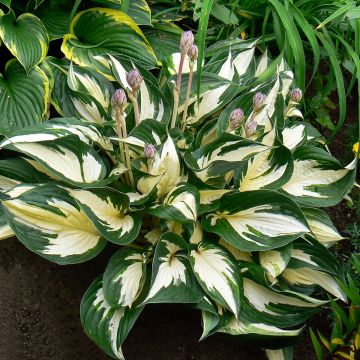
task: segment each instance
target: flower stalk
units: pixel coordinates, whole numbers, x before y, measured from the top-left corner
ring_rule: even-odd
[[[182,35],[180,42],[180,51],[181,55],[180,60],[178,72],[177,79],[173,94],[174,98],[174,103],[171,124],[171,128],[175,128],[178,111],[179,102],[181,86],[181,81],[183,69],[184,62],[189,49],[192,44],[193,46],[194,38],[194,34],[190,31],[185,31]]]
[[[137,100],[138,92],[141,86],[143,79],[138,70],[137,69],[133,69],[127,74],[126,78],[128,83],[131,88],[131,92],[129,89],[127,92],[127,94],[133,105],[135,121],[135,125],[138,126],[140,123],[140,112],[138,102]]]
[[[114,94],[112,98],[112,106],[115,113],[116,124],[117,134],[119,139],[119,143],[120,155],[122,161],[128,169],[128,172],[124,174],[124,179],[128,186],[134,189],[135,183],[131,166],[131,162],[128,145],[122,142],[121,139],[127,138],[127,133],[124,113],[124,109],[127,103],[126,95],[124,90],[118,89]]]

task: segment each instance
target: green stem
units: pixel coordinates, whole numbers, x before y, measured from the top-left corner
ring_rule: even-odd
[[[183,114],[182,123],[182,131],[184,131],[185,130],[187,115],[190,98],[191,91],[192,85],[193,74],[194,66],[194,62],[190,60],[190,69],[188,82],[187,87],[186,97],[185,102]]]

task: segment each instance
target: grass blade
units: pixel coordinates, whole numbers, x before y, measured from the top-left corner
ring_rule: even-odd
[[[306,69],[305,56],[302,42],[298,31],[295,24],[292,19],[287,9],[277,0],[268,0],[273,6],[278,14],[281,21],[283,25],[286,30],[286,34],[288,39],[288,42],[293,52],[293,56],[295,60],[296,72],[295,74],[296,78],[297,84],[300,88],[304,90],[305,86],[305,79]]]
[[[346,95],[343,76],[341,70],[336,54],[334,51],[333,47],[325,37],[322,33],[317,32],[316,34],[320,40],[329,57],[329,60],[334,72],[336,82],[339,101],[339,118],[335,129],[326,142],[330,143],[334,138],[343,125],[345,120],[346,112]]]
[[[310,329],[310,334],[313,345],[315,349],[316,355],[318,360],[323,360],[323,351],[321,345],[316,336],[311,328]]]
[[[198,74],[197,79],[197,96],[199,99],[201,82],[202,66],[202,62],[204,58],[205,46],[206,34],[208,25],[209,17],[213,4],[213,0],[204,0],[201,10],[199,24],[199,29],[197,35],[197,44],[199,49],[197,63],[197,69]]]
[[[318,30],[320,29],[327,24],[343,14],[350,10],[356,6],[355,4],[349,4],[345,6],[342,6],[317,26],[316,30]]]
[[[320,49],[316,36],[312,27],[308,22],[302,13],[296,6],[292,5],[291,4],[291,9],[293,13],[295,21],[299,26],[307,38],[309,42],[313,52],[314,56],[314,61],[313,72],[310,81],[307,83],[309,84],[312,80],[316,72],[317,72],[320,60]]]

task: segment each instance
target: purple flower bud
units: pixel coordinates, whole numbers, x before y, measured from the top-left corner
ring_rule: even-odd
[[[256,93],[253,98],[253,107],[255,112],[260,110],[264,105],[266,100],[266,96],[263,93],[259,92],[260,93]]]
[[[126,79],[133,91],[135,91],[139,90],[140,87],[143,80],[143,79],[138,70],[137,69],[133,69],[127,74]]]
[[[181,37],[180,42],[180,51],[183,52],[187,53],[187,52],[191,45],[193,45],[194,41],[194,36],[191,30],[187,31],[184,31]]]
[[[252,120],[250,120],[246,125],[245,129],[246,137],[249,137],[253,135],[256,131],[257,125],[256,121]]]
[[[232,130],[236,129],[240,124],[244,118],[244,113],[242,109],[238,108],[237,108],[230,113],[230,119],[229,117],[230,122],[230,126]]]
[[[155,157],[156,151],[155,147],[153,146],[155,145],[150,144],[146,144],[144,148],[144,153],[146,157],[150,159]]]
[[[114,108],[118,108],[122,109],[126,106],[127,102],[127,99],[125,91],[122,89],[117,89],[113,95],[111,101],[112,107]]]
[[[198,56],[198,47],[194,44],[190,46],[188,51],[187,54],[190,57],[191,61],[196,61]]]
[[[301,101],[302,97],[302,91],[298,88],[293,89],[290,93],[290,99],[295,102],[298,103]]]

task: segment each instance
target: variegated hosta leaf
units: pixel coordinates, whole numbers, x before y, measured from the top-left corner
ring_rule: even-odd
[[[234,317],[227,325],[217,330],[219,332],[240,336],[249,336],[252,340],[256,339],[260,340],[281,338],[294,337],[298,336],[302,329],[292,330],[285,330],[278,327],[269,325],[262,323],[253,323],[241,320],[237,320]]]
[[[201,180],[212,185],[217,181],[220,185],[224,185],[223,175],[233,169],[238,167],[240,163],[248,158],[268,149],[268,147],[262,144],[243,139],[237,136],[228,134],[224,134],[220,138],[209,144],[192,152],[186,152],[184,158],[187,165],[190,169],[194,171],[196,176]]]
[[[199,191],[195,186],[188,184],[183,183],[178,185],[170,192],[169,192],[160,205],[155,205],[149,208],[147,211],[149,213],[160,218],[174,221],[183,222],[195,222],[197,218],[197,214],[199,203]]]
[[[192,124],[196,123],[203,118],[209,115],[228,102],[241,90],[240,85],[242,85],[241,78],[245,75],[249,68],[250,64],[253,59],[255,47],[249,49],[239,53],[238,55],[233,57],[230,49],[226,58],[223,59],[221,65],[217,62],[218,69],[216,73],[221,78],[231,81],[233,83],[226,84],[204,93],[199,101],[195,101],[193,108],[193,114],[189,114],[186,120],[187,124]],[[204,71],[209,71],[211,64],[204,68]]]
[[[293,242],[293,248],[291,252],[291,259],[288,265],[288,268],[293,269],[307,267],[325,272],[343,279],[343,271],[340,265],[335,257],[329,250],[316,240],[311,238],[307,239],[299,239]]]
[[[79,140],[78,136],[72,135],[56,139],[56,135],[46,134],[40,137],[35,134],[32,139],[28,137],[25,142],[9,143],[3,143],[0,148],[14,150],[29,156],[37,162],[51,174],[59,178],[68,183],[80,186],[95,186],[109,182],[113,179],[106,177],[106,167],[104,161],[94,149],[85,143]]]
[[[13,59],[6,63],[4,75],[0,74],[0,133],[6,135],[11,133],[12,131],[36,124],[40,122],[47,117],[47,109],[49,101],[50,86],[49,81],[44,71],[37,66],[27,73],[18,61]]]
[[[112,72],[114,77],[121,85],[125,89],[131,91],[131,88],[126,79],[126,74],[131,70],[135,68],[137,69],[143,78],[139,91],[138,101],[140,110],[140,121],[147,119],[153,119],[167,124],[171,116],[171,110],[166,98],[159,89],[159,85],[156,79],[147,70],[140,66],[136,66],[131,62],[127,60],[117,59],[111,56],[110,57],[110,61]]]
[[[291,152],[286,147],[276,147],[275,149],[264,151],[251,158],[240,166],[239,183],[240,181],[240,192],[264,189],[270,189],[274,190],[278,189],[290,179],[293,169],[293,165]]]
[[[215,301],[233,312],[237,318],[240,310],[242,287],[242,282],[239,269],[233,256],[224,248],[217,244],[206,241],[202,241],[195,249],[191,249],[190,254],[190,261],[195,275],[204,291]]]
[[[200,212],[203,213],[211,211],[215,211],[218,207],[220,202],[221,197],[225,194],[231,191],[232,190],[224,189],[216,189],[214,190],[201,190],[199,191],[200,197]]]
[[[304,267],[294,269],[288,268],[283,272],[282,277],[289,285],[294,286],[298,288],[304,288],[308,287],[319,286],[335,297],[340,299],[346,302],[346,296],[343,292],[341,288],[336,280],[333,275],[330,275],[320,271],[310,268]]]
[[[305,321],[311,316],[320,311],[320,306],[322,303],[317,301],[313,302],[303,300],[293,295],[280,293],[272,290],[268,287],[259,284],[253,280],[248,278],[243,278],[244,295],[241,316],[248,321],[258,323],[264,323],[270,325],[285,327],[294,326],[302,323]]]
[[[204,295],[195,278],[190,265],[189,261],[186,256],[188,249],[188,245],[182,237],[174,233],[168,232],[162,235],[156,247],[153,263],[151,287],[149,292],[144,302],[145,303],[197,303]]]
[[[103,276],[103,289],[106,300],[113,308],[126,307],[131,307],[143,288],[146,278],[146,257],[143,251],[136,249],[124,247],[116,252],[110,259]]]
[[[219,207],[216,213],[207,215],[202,221],[202,225],[206,231],[217,233],[227,242],[239,249],[245,251],[261,251],[273,249],[284,246],[309,231],[306,220],[299,207],[291,200],[287,197],[276,192],[268,190],[260,190],[241,193],[235,192],[225,195],[221,198]]]
[[[49,178],[46,175],[39,172],[33,167],[24,159],[20,158],[10,158],[8,159],[0,160],[0,192],[5,192],[22,183],[34,183],[34,184],[47,182]]]
[[[134,324],[143,309],[142,307],[131,308],[125,307],[117,309],[112,308],[107,302],[104,296],[102,285],[101,277],[98,277],[91,285],[82,298],[80,309],[80,315],[81,321],[84,331],[88,337],[92,340],[105,352],[110,356],[120,360],[125,360],[123,354],[121,346]]]
[[[160,145],[165,142],[168,136],[165,124],[163,124],[154,120],[149,119],[141,122],[138,126],[133,129],[127,138],[122,140],[128,144],[141,148],[141,154],[143,157],[143,150],[146,144],[152,144],[155,146]]]
[[[129,198],[125,195],[109,188],[100,188],[102,189],[82,190],[68,190],[76,200],[82,209],[94,224],[102,236],[114,243],[124,245],[130,243],[137,237],[141,227],[141,215],[138,213],[133,213],[129,212]]]
[[[4,213],[4,210],[2,205],[0,205],[0,240],[7,239],[7,238],[15,236],[15,234],[9,225],[6,219],[6,217]]]
[[[71,90],[89,95],[95,99],[102,107],[108,113],[111,109],[111,97],[114,92],[114,88],[111,82],[103,76],[99,74],[92,70],[78,66],[74,66],[71,62],[68,72],[67,77],[67,81],[68,85]],[[73,97],[73,102],[76,108],[77,106],[75,100],[76,100],[76,96],[75,99]]]
[[[336,205],[346,195],[353,185],[355,177],[355,161],[345,168],[333,157],[322,149],[310,146],[300,146],[295,150],[293,155],[294,159],[294,170],[291,178],[282,188],[289,196],[296,200],[297,203],[307,206],[316,206],[323,207]]]
[[[201,311],[202,317],[202,323],[203,331],[200,340],[202,340],[209,336],[212,331],[213,330],[218,326],[219,322],[219,315],[203,310]]]
[[[95,257],[104,247],[106,242],[101,236],[94,225],[66,190],[56,185],[48,184],[35,186],[16,187],[8,193],[12,198],[1,201],[4,207],[7,220],[19,240],[32,251],[56,263],[63,264],[79,263]]]
[[[306,218],[310,228],[312,236],[325,246],[329,247],[333,245],[337,242],[344,239],[340,234],[333,224],[328,214],[320,209],[312,208],[301,208]]]
[[[295,149],[298,146],[305,143],[307,140],[307,133],[305,124],[298,122],[286,122],[286,126],[284,128],[281,133],[284,146],[291,150]]]
[[[135,20],[136,24],[141,25],[146,25],[151,26],[151,11],[148,4],[145,0],[131,0],[126,7],[125,11],[131,18]],[[123,0],[93,0],[93,2],[98,3],[105,6],[104,7],[112,8],[116,9],[120,9]]]
[[[0,143],[0,146],[13,145],[20,143],[30,143],[42,141],[52,140],[70,135],[76,135],[83,142],[90,145],[94,144],[94,143],[103,149],[109,151],[113,151],[112,142],[101,134],[102,129],[99,125],[74,118],[53,118],[48,121],[38,125],[25,128],[14,132]]]
[[[272,250],[265,251],[259,252],[259,260],[262,267],[267,270],[269,280],[272,282],[284,271],[287,265],[290,260],[292,252],[292,243],[291,243],[283,247]]]
[[[265,350],[268,360],[293,360],[294,348],[291,346],[283,348],[273,350],[271,349],[267,349]]]
[[[2,40],[11,53],[15,56],[25,69],[27,73],[42,61],[45,57],[47,53],[49,44],[49,38],[45,27],[39,19],[34,15],[29,13],[25,13],[16,18],[14,11],[10,9],[7,14],[0,16],[0,36]]]
[[[152,191],[156,186],[158,198],[160,198],[172,190],[175,185],[186,179],[182,175],[180,162],[175,145],[171,137],[168,136],[167,140],[156,154],[154,159],[148,159],[147,164],[143,164],[141,170],[148,175],[145,176],[139,179],[137,185],[138,189],[141,193],[146,194]]]
[[[55,58],[46,58],[47,62],[51,70],[55,85],[51,95],[52,103],[59,114],[63,116],[81,118],[89,122],[101,124],[112,120],[110,104],[111,96],[114,92],[114,88],[110,81],[96,71],[89,68],[74,66],[68,60],[59,60]]]
[[[84,66],[92,67],[96,69],[98,65],[101,65],[101,58],[98,62],[97,56],[102,56],[108,54],[125,56],[135,62],[137,62],[148,68],[156,67],[157,63],[156,57],[148,42],[141,31],[132,18],[120,11],[107,8],[93,8],[81,12],[76,15],[72,21],[69,34],[65,35],[61,49],[67,58],[77,64]],[[88,26],[91,22],[91,27]]]

